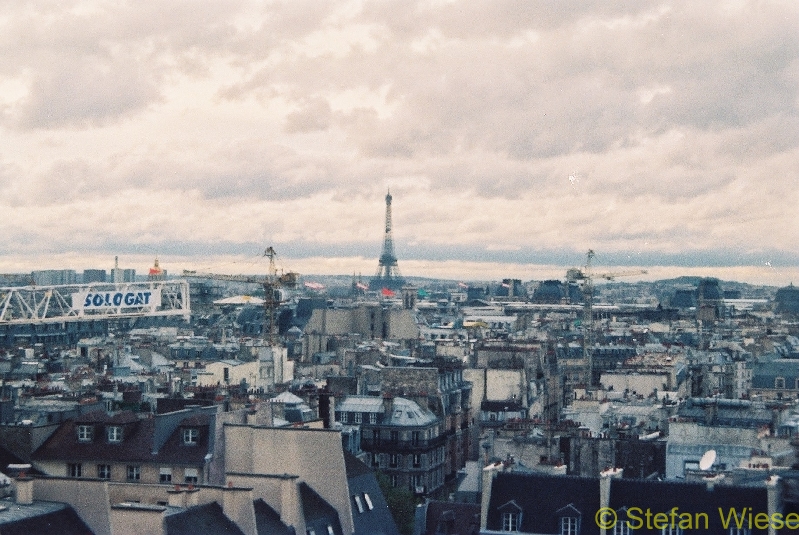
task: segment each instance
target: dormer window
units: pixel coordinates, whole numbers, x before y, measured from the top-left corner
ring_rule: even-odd
[[[560,535],[579,535],[580,529],[581,513],[575,508],[573,504],[570,504],[562,508],[555,512],[559,518],[560,528]]]
[[[561,535],[577,535],[578,531],[578,525],[579,525],[577,517],[561,517],[560,521],[561,525],[561,529],[560,531]]]
[[[107,436],[108,442],[113,443],[118,443],[122,441],[122,426],[108,426],[107,429]]]
[[[93,439],[93,432],[94,430],[92,425],[78,425],[77,430],[77,437],[79,442],[91,442]]]
[[[499,509],[502,515],[502,532],[518,532],[521,526],[522,514],[522,508],[513,500],[499,507]]]
[[[520,513],[516,512],[504,512],[502,516],[502,531],[513,532],[517,532],[519,528],[520,522]]]
[[[183,441],[184,445],[190,445],[192,446],[197,445],[199,437],[199,429],[195,428],[183,428]]]

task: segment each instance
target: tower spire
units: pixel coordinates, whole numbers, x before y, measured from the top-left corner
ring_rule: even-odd
[[[391,209],[392,197],[389,189],[386,196],[385,229],[382,252],[379,260],[377,272],[370,285],[372,290],[378,290],[385,288],[392,290],[400,289],[404,283],[399,271],[397,259],[394,251],[394,247],[392,231],[392,213]]]

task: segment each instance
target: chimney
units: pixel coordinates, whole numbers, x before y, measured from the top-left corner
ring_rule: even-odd
[[[180,507],[182,508],[186,506],[186,498],[185,491],[181,489],[180,485],[175,485],[174,489],[168,491],[168,505],[171,507]]]
[[[21,475],[15,479],[15,503],[18,505],[33,505],[33,478]]]
[[[502,463],[494,463],[484,467],[480,475],[482,480],[481,483],[481,501],[480,524],[480,532],[486,531],[488,510],[493,481],[498,471],[502,470]]]
[[[393,396],[389,393],[383,393],[383,410],[385,421],[389,421],[393,413]]]

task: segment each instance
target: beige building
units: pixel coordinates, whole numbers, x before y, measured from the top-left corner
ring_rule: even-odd
[[[307,523],[300,498],[311,490],[334,508],[338,515],[343,533],[348,534],[354,532],[353,515],[348,487],[340,432],[330,430],[262,427],[243,425],[225,425],[225,450],[237,454],[228,453],[226,460],[226,480],[235,487],[252,488],[254,495],[261,498],[278,513],[284,522],[296,528],[297,533],[307,533]]]
[[[334,349],[330,344],[331,339],[352,334],[356,334],[366,340],[375,339],[389,340],[398,342],[403,346],[409,346],[419,338],[419,329],[415,321],[412,311],[400,308],[388,307],[376,304],[363,304],[357,307],[348,309],[315,309],[304,330],[302,357],[304,362],[309,362],[316,353],[330,351]]]
[[[258,348],[258,356],[257,360],[247,362],[236,360],[224,360],[207,363],[203,370],[197,372],[196,386],[214,386],[218,385],[231,386],[237,386],[246,381],[248,388],[270,392],[275,390],[275,385],[284,384],[292,380],[294,372],[294,363],[288,360],[287,349],[283,347],[268,346]]]

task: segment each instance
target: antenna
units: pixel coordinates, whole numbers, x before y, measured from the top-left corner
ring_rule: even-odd
[[[712,449],[705,452],[699,462],[699,466],[700,470],[705,471],[709,470],[713,465],[716,460],[717,454],[715,450]]]

